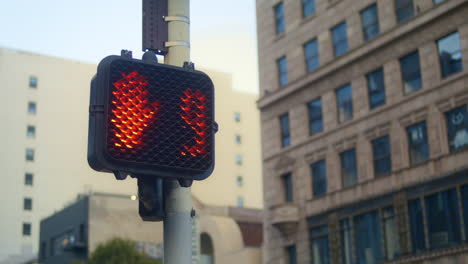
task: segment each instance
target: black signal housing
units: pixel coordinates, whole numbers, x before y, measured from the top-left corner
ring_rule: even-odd
[[[214,168],[214,137],[217,127],[214,118],[214,87],[212,81],[205,73],[191,69],[143,61],[126,57],[113,55],[105,58],[99,63],[96,76],[92,79],[89,115],[88,148],[88,163],[94,170],[134,176],[143,175],[184,180],[203,180],[211,174]]]

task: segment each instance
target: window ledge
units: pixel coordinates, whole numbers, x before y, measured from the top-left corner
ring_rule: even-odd
[[[364,182],[361,182],[357,181],[357,182],[349,186],[343,187],[343,184],[340,185],[342,185],[341,189],[337,190],[340,191],[338,192],[345,191],[352,189],[356,187],[360,184]],[[329,192],[332,193],[334,192]],[[337,192],[336,190],[335,192]]]
[[[463,152],[467,150],[468,150],[468,145],[461,147],[453,151],[450,151],[450,154],[457,154],[461,152]]]
[[[301,25],[304,24],[308,23],[313,20],[318,16],[317,13],[315,13],[306,17],[303,17],[303,18],[300,23]]]
[[[297,227],[299,220],[299,210],[298,206],[292,203],[285,203],[275,206],[272,210],[271,223],[275,226],[285,235],[289,235],[294,233],[297,231]]]
[[[466,252],[468,252],[468,245],[461,245],[459,246],[434,250],[429,250],[425,252],[410,256],[404,256],[394,260],[398,260],[398,263],[412,263],[422,261],[429,260],[455,254]]]
[[[280,33],[277,33],[274,38],[274,42],[276,42],[284,38],[285,38],[286,33],[284,32]]]
[[[327,9],[331,9],[332,8],[341,2],[343,0],[328,0],[329,3],[328,4]]]
[[[328,193],[329,192],[327,192],[317,195],[312,194],[313,196],[312,200],[313,199],[319,199],[326,196]]]

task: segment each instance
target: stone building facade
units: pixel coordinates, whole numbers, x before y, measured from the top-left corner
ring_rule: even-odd
[[[257,15],[260,88],[261,97],[258,103],[261,114],[265,214],[264,223],[264,263],[364,264],[379,263],[468,263],[468,0],[257,0]]]

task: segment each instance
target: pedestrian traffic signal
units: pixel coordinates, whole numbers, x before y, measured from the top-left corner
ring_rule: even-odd
[[[158,177],[188,180],[202,180],[210,175],[214,167],[214,134],[217,128],[214,118],[214,88],[211,79],[205,74],[187,67],[183,68],[155,63],[119,56],[108,56],[99,63],[97,73],[91,83],[88,147],[88,161],[91,167],[98,171],[113,172],[117,175],[150,175]]]

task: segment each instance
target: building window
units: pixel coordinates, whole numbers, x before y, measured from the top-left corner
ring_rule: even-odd
[[[282,87],[286,85],[287,85],[288,81],[287,61],[287,60],[285,55],[277,60],[278,75],[279,85]]]
[[[23,207],[24,210],[28,210],[28,211],[32,210],[32,199],[30,198],[24,198]]]
[[[281,141],[282,147],[286,147],[290,145],[291,143],[290,131],[289,124],[289,116],[287,113],[280,116],[280,121],[281,137]]]
[[[45,260],[47,256],[46,257],[47,252],[46,243],[45,241],[42,241],[40,245],[40,259],[39,259],[42,263]]]
[[[404,89],[405,95],[415,91],[419,90],[422,86],[422,82],[420,68],[419,56],[418,51],[412,53],[405,56],[400,59],[400,63],[403,82]]]
[[[238,165],[242,165],[243,161],[243,159],[241,155],[236,155],[236,164]]]
[[[386,258],[387,260],[391,260],[395,259],[401,255],[401,251],[399,241],[399,235],[397,227],[397,221],[394,209],[392,206],[382,209],[383,218],[382,225],[383,223],[384,242],[385,246]]]
[[[315,14],[316,10],[315,0],[302,0],[302,3],[303,17],[307,17],[312,15]]]
[[[235,138],[236,144],[241,144],[242,140],[241,135],[236,135]]]
[[[412,250],[415,253],[419,252],[424,251],[426,247],[425,242],[425,236],[423,220],[423,214],[422,207],[420,199],[416,199],[408,201],[408,211],[409,219]]]
[[[400,23],[405,21],[410,18],[414,16],[414,11],[413,0],[395,0],[395,11],[397,19],[397,22]]]
[[[377,5],[375,4],[374,4],[362,11],[361,12],[361,17],[363,29],[363,35],[365,40],[367,41],[372,39],[380,33],[379,24]]]
[[[239,112],[235,112],[234,114],[234,118],[235,122],[239,123],[241,120],[241,114]]]
[[[390,147],[389,136],[386,136],[379,138],[372,141],[373,160],[374,170],[374,175],[377,177],[386,175],[390,174],[392,169],[391,160],[391,152]]]
[[[323,226],[312,228],[310,230],[311,249],[311,253],[312,263],[317,264],[330,264],[330,254],[329,243],[328,230],[328,226],[324,225]]]
[[[63,245],[70,245],[71,240],[72,241],[75,241],[75,237],[74,230],[70,230],[66,232],[56,236],[54,239],[55,244],[51,244],[54,246],[54,254],[57,255],[62,255],[66,253],[66,247]]]
[[[50,250],[49,254],[50,256],[54,256],[56,254],[55,250],[56,244],[56,238],[51,238],[50,241]]]
[[[304,44],[304,51],[307,70],[309,72],[310,72],[316,69],[320,66],[319,64],[319,60],[318,43],[317,39],[314,39]]]
[[[285,29],[284,7],[284,6],[283,2],[279,2],[274,8],[275,17],[276,33],[277,34],[284,33]]]
[[[29,88],[37,88],[37,77],[35,76],[29,76]]]
[[[30,186],[34,185],[33,184],[33,174],[31,173],[25,173],[25,180],[24,184]]]
[[[341,259],[343,264],[355,264],[353,257],[353,253],[354,249],[353,244],[353,238],[352,240],[353,234],[352,227],[351,223],[349,219],[344,219],[340,221],[340,228],[341,250]]]
[[[384,79],[384,73],[382,68],[379,69],[366,75],[367,81],[369,100],[370,109],[373,109],[386,103],[386,99]]]
[[[344,22],[332,28],[332,36],[334,52],[334,56],[340,56],[347,52],[348,51],[347,32],[347,27],[346,22]]]
[[[31,223],[23,223],[22,228],[22,232],[23,236],[31,236]]]
[[[336,90],[336,94],[338,110],[338,122],[341,123],[352,119],[353,117],[352,91],[351,86],[350,84],[346,84],[346,85]]]
[[[28,113],[31,114],[36,114],[37,110],[37,107],[35,102],[29,102],[28,105]]]
[[[410,161],[412,165],[418,164],[425,161],[429,159],[429,147],[427,137],[426,122],[420,122],[420,123],[410,126],[407,129],[408,138],[409,150]]]
[[[26,160],[29,161],[34,161],[34,150],[32,149],[26,149]]]
[[[236,180],[237,186],[241,187],[242,185],[243,187],[244,182],[243,181],[243,177],[241,176],[237,176]]]
[[[465,186],[461,186],[460,190],[462,203],[464,225],[465,229],[465,235],[468,231],[468,185],[463,185]]]
[[[356,154],[355,149],[350,149],[352,150],[345,151],[341,153],[340,152],[341,165],[341,169],[343,188],[351,186],[357,183],[357,173],[356,158]]]
[[[312,180],[313,185],[312,187],[314,196],[319,196],[325,194],[327,191],[327,187],[326,168],[326,164],[325,160],[322,160],[311,164]]]
[[[448,138],[449,146],[450,151],[453,152],[468,146],[468,105],[464,105],[445,113],[447,125]]]
[[[32,88],[37,88],[37,85],[38,81],[37,77],[33,76],[30,76],[29,79],[29,87]]]
[[[310,135],[313,135],[319,133],[323,131],[323,127],[322,108],[322,102],[320,98],[312,101],[308,103],[309,121],[309,131]]]
[[[287,260],[287,264],[297,264],[297,252],[295,244],[290,246],[286,247],[285,252],[286,250]]]
[[[237,199],[237,207],[239,208],[243,208],[244,206],[244,198],[242,196],[238,196]]]
[[[455,245],[460,243],[460,224],[457,193],[455,189],[451,189],[446,191],[436,193],[425,197],[425,202],[428,236],[431,249],[441,248]]]
[[[455,73],[462,71],[463,67],[462,58],[462,54],[460,46],[460,40],[459,33],[455,32],[437,41],[439,57],[440,64],[442,73],[442,77],[446,77]]]
[[[355,228],[356,254],[357,259],[357,263],[378,263],[383,260],[382,243],[382,239],[380,225],[380,219],[378,211],[373,211],[368,213],[356,216],[353,220]]]
[[[289,173],[282,176],[281,177],[283,188],[284,198],[285,202],[292,202],[293,200],[293,184],[292,175],[293,174]]]
[[[194,263],[207,264],[214,264],[215,262],[215,253],[214,255],[215,248],[212,237],[208,234],[204,232],[199,235],[199,250],[199,254],[198,261]],[[195,235],[196,233],[196,231],[194,230]],[[191,237],[195,238],[195,236]],[[215,249],[218,250],[218,248]]]
[[[80,224],[79,229],[79,236],[78,241],[81,242],[86,242],[85,231],[85,226],[84,224]]]
[[[27,127],[27,137],[32,138],[36,137],[35,136],[35,126],[29,125]]]

